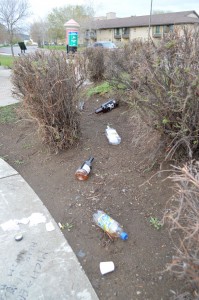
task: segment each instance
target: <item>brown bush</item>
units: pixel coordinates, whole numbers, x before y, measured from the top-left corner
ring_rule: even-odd
[[[73,145],[78,139],[80,133],[79,118],[79,114],[77,111],[77,92],[85,78],[85,69],[84,60],[80,55],[68,56],[63,52],[55,51],[49,52],[37,51],[36,53],[20,57],[15,63],[13,69],[12,81],[14,86],[13,92],[15,96],[22,100],[23,107],[28,115],[37,122],[39,133],[42,138],[43,142],[49,145],[56,151],[60,149],[65,149]]]
[[[145,43],[138,40],[136,40],[126,45],[122,48],[116,49],[107,53],[108,60],[105,75],[106,80],[108,80],[112,85],[122,89],[127,89],[128,91],[133,90],[138,88],[137,71],[140,66],[142,62],[142,56],[143,48],[145,47]]]
[[[105,66],[105,59],[107,51],[106,49],[102,49],[102,48],[97,47],[95,48],[87,48],[85,52],[85,57],[86,57],[88,62],[87,66],[88,70],[88,75],[89,79],[93,82],[98,82],[104,79],[104,75],[106,67]]]
[[[168,270],[180,277],[194,284],[194,286],[199,292],[199,161],[192,161],[182,168],[175,168],[176,173],[171,178],[175,183],[175,194],[168,204],[168,209],[164,216],[164,221],[169,224],[171,233],[174,234],[173,241],[175,241],[175,245],[177,252],[172,261],[168,266]]]
[[[140,90],[135,92],[135,96],[138,100],[138,105],[140,110],[143,115],[147,114],[153,124],[161,133],[166,145],[166,158],[172,158],[175,153],[177,157],[184,156],[190,159],[198,152],[199,146],[199,77],[198,73],[199,67],[199,30],[193,31],[184,30],[184,34],[179,36],[178,32],[165,36],[162,42],[156,47],[152,45],[150,49],[150,56],[145,50],[143,63],[138,72]]]
[[[135,42],[127,46],[118,53],[111,53],[111,60],[109,63],[109,68],[106,72],[107,79],[114,84],[118,84],[125,89],[129,104],[134,108],[138,108],[143,120],[150,126],[157,129],[161,134],[161,141],[164,141],[165,159],[171,159],[175,153],[175,158],[187,157],[189,159],[194,157],[198,154],[199,148],[199,47],[199,30],[197,26],[194,31],[189,30],[185,28],[183,34],[176,32],[165,35],[162,41],[156,45],[151,42],[149,43]]]

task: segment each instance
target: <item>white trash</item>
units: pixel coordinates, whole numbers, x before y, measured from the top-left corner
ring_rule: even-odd
[[[120,137],[115,129],[108,126],[107,127],[105,131],[105,133],[108,139],[110,144],[115,145],[117,145],[121,143],[121,137]]]
[[[111,261],[107,261],[109,262],[100,262],[100,270],[102,275],[106,274],[110,272],[114,271],[115,267],[113,262]]]

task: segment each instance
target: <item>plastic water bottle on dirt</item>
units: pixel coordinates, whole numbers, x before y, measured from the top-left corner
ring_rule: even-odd
[[[96,224],[97,225],[106,232],[112,237],[119,237],[123,240],[127,240],[128,238],[128,234],[125,232],[124,232],[122,227],[118,222],[113,219],[108,215],[104,212],[100,210],[97,211],[97,212],[93,214],[93,219]]]
[[[117,145],[121,143],[121,137],[120,137],[115,129],[108,126],[107,127],[105,131],[105,133],[108,139],[110,144],[115,145]]]

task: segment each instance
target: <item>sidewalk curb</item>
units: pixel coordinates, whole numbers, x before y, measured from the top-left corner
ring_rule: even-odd
[[[19,100],[15,99],[12,95],[11,89],[13,88],[11,80],[11,75],[12,69],[7,68],[3,67],[4,68],[0,68],[0,107],[5,106],[11,105],[12,104],[19,103]]]
[[[39,198],[17,171],[7,164],[4,160],[0,159],[0,239],[1,245],[0,254],[1,258],[0,267],[0,296],[4,299],[18,299],[23,296],[23,299],[31,300],[40,299],[52,300],[56,299],[63,300],[74,300],[78,299],[83,300],[99,300],[97,296],[71,247],[66,240],[57,224]],[[18,242],[14,238],[17,233],[21,233],[24,238]],[[51,230],[46,229],[49,225]]]

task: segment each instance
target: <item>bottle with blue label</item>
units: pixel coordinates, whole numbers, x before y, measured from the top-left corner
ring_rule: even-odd
[[[96,224],[102,229],[106,232],[112,237],[119,237],[123,240],[127,240],[128,238],[128,234],[125,232],[124,232],[122,227],[118,222],[113,219],[108,215],[104,212],[100,210],[97,211],[97,212],[93,214],[93,219]]]

